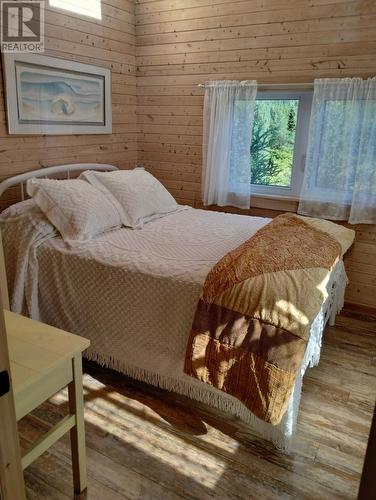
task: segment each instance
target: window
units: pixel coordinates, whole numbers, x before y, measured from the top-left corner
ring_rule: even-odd
[[[312,97],[312,92],[308,91],[296,93],[279,92],[261,92],[257,94],[250,152],[250,160],[252,179],[252,193],[295,197],[299,196],[305,159]]]
[[[354,189],[357,189],[356,183],[362,178],[357,173],[356,163],[361,155],[365,154],[365,149],[360,148],[360,143],[372,143],[371,134],[375,127],[373,118],[376,112],[376,100],[371,98],[354,101],[342,99],[338,98],[324,99],[316,116],[319,133],[316,136],[316,142],[311,158],[314,174],[309,179],[309,190],[314,197],[322,202],[327,201],[335,202],[339,197],[344,203],[351,204]],[[351,168],[347,167],[351,162],[355,166]],[[367,163],[368,158],[362,162]]]
[[[376,123],[375,119],[376,105],[376,78],[363,79],[359,78],[345,78],[343,79],[324,79],[314,80],[314,96],[310,124],[310,134],[304,176],[300,196],[299,213],[336,220],[347,220],[352,224],[376,224]]]
[[[101,0],[49,0],[49,6],[69,11],[73,13],[90,17],[98,19],[102,19],[101,8]]]

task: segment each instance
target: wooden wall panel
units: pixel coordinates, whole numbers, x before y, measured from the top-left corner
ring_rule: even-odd
[[[376,71],[376,4],[374,0],[243,0],[235,2],[228,0],[184,0],[184,9],[180,0],[134,0],[102,0],[102,20],[97,20],[48,7],[46,11],[46,55],[112,68],[113,131],[112,135],[36,136],[9,136],[7,132],[3,88],[0,107],[0,179],[42,166],[78,162],[109,162],[124,168],[132,167],[137,161],[146,165],[166,186],[180,202],[200,207],[203,91],[196,85],[208,79],[255,79],[265,83],[311,82],[315,77],[338,76],[373,76]],[[358,226],[355,246],[346,261],[351,282],[346,297],[351,302],[376,307],[376,228],[372,226]],[[265,200],[255,200],[252,213],[271,215],[277,213],[265,209]],[[283,205],[270,201],[267,207],[294,210],[294,203],[286,201]],[[14,189],[0,202],[3,207],[19,195]]]
[[[226,0],[136,0],[137,80],[138,160],[159,178],[180,202],[200,207],[203,91],[196,85],[209,79],[255,79],[263,83],[312,82],[316,77],[372,76],[376,75],[376,2],[372,0],[246,0],[234,2]],[[376,226],[358,225],[355,246],[346,260],[350,283],[347,293],[347,301],[376,308]],[[265,209],[265,200],[255,199],[251,213],[268,216],[277,213]],[[280,207],[284,210],[294,210],[294,203],[286,202]],[[279,204],[274,201],[268,204],[274,209]]]
[[[6,120],[3,88],[1,88],[2,97],[0,107],[0,179],[36,168],[64,163],[91,162],[111,163],[123,168],[133,167],[137,160],[136,74],[135,47],[135,16],[133,0],[105,0],[101,2],[102,20],[93,19],[66,11],[51,8],[47,6],[45,20],[45,37],[46,55],[112,69],[112,93],[113,133],[109,135],[26,136],[8,135]],[[10,203],[18,194],[18,190],[14,190],[4,195],[0,204],[2,208]]]

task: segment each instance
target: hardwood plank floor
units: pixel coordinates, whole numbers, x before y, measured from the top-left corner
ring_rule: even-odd
[[[180,396],[145,385],[91,363],[85,363],[84,385],[85,389],[88,468],[88,491],[80,497],[92,500],[145,499],[268,499],[299,498],[316,499],[356,498],[376,394],[376,317],[365,317],[344,311],[337,319],[336,326],[326,328],[321,360],[318,367],[308,370],[304,382],[297,436],[292,453],[287,455],[276,450],[273,446],[252,434],[249,429],[234,418]],[[73,497],[68,435],[57,443],[25,471],[27,499],[65,499]],[[50,425],[67,413],[67,394],[64,390],[19,423],[22,447],[47,430],[46,421]]]

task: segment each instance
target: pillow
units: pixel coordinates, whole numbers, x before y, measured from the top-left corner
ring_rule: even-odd
[[[0,220],[5,220],[29,214],[33,214],[45,217],[33,199],[27,199],[22,201],[21,201],[11,205],[2,211],[0,215]]]
[[[78,179],[68,180],[40,179],[33,178],[27,182],[27,192],[32,198],[52,224],[57,228],[65,242],[72,245],[87,241],[101,233],[121,226],[119,209],[98,190],[86,182]]]
[[[153,176],[142,168],[136,168],[132,170],[120,170],[108,172],[87,171],[83,172],[80,176],[102,191],[108,197],[114,198],[118,202],[122,209],[121,214],[122,223],[126,226],[134,228],[141,228],[144,223],[172,212],[178,210],[178,204],[172,196],[162,184]]]

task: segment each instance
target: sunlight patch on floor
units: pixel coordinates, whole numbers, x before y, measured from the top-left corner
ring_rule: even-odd
[[[149,406],[138,401],[127,397],[99,382],[84,374],[85,412],[85,421],[87,426],[93,425],[106,433],[105,439],[115,438],[124,442],[124,453],[127,453],[127,445],[138,450],[153,460],[157,460],[179,473],[196,481],[210,489],[214,488],[228,466],[226,458],[220,459],[220,450],[235,454],[238,447],[237,441],[221,434],[218,430],[208,429],[208,434],[197,436],[185,436],[183,432],[161,416]],[[67,400],[66,391],[62,391],[49,400],[54,404],[58,405],[65,404]],[[208,442],[211,446],[211,451],[206,450]]]

